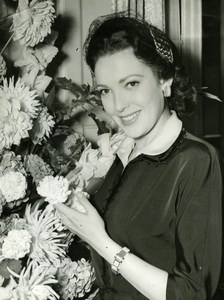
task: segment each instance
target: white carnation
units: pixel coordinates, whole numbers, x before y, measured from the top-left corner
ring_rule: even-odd
[[[2,253],[4,257],[5,258],[14,259],[18,259],[24,257],[28,252],[29,254],[31,243],[31,237],[30,233],[26,230],[18,230],[14,229],[9,232],[7,236],[4,240],[2,247]]]
[[[38,194],[45,198],[45,202],[46,201],[52,204],[57,204],[55,203],[61,202],[62,203],[66,201],[71,192],[72,191],[68,190],[69,187],[69,183],[67,179],[61,176],[55,176],[57,177],[50,176],[46,176],[40,183],[37,189]]]
[[[25,197],[27,186],[27,182],[25,176],[19,172],[10,171],[0,177],[0,189],[7,202],[9,202],[20,199]]]

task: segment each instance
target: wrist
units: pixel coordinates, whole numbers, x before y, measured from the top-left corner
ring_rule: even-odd
[[[126,248],[128,247],[123,247],[119,252],[115,254],[113,262],[111,266],[112,272],[117,275],[118,274],[120,273],[120,268],[122,263],[127,255],[130,253],[130,249]]]
[[[114,256],[123,248],[115,242],[109,237],[107,233],[96,242],[91,246],[100,254],[98,255],[102,256],[111,266],[114,260]]]

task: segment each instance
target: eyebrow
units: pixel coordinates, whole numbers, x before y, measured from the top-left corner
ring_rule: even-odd
[[[144,75],[140,74],[130,74],[124,77],[119,80],[119,84],[120,84],[126,81],[128,78],[136,76],[137,77],[144,77]],[[107,85],[103,84],[97,84],[95,88],[103,87],[107,87]]]
[[[119,83],[121,83],[125,82],[128,78],[136,76],[137,77],[145,77],[141,74],[130,74],[128,75],[123,78],[119,80]]]

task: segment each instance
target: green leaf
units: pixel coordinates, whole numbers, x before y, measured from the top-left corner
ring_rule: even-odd
[[[50,34],[49,33],[45,39],[44,38],[44,43],[48,44],[49,45],[54,45],[56,40],[57,40],[58,36],[58,32],[54,30],[52,30]]]
[[[222,100],[215,95],[207,92],[202,92],[202,95],[208,98],[213,99],[217,101],[222,102]]]
[[[0,13],[0,29],[2,30],[6,30],[8,31],[12,24],[13,20],[13,16],[11,15],[5,16],[4,18],[1,14],[3,13],[1,11]]]
[[[67,126],[63,125],[65,126],[61,126],[59,125],[56,129],[52,137],[64,135],[65,136],[67,136],[73,133],[74,131],[71,127]]]
[[[82,84],[81,87],[83,92],[83,96],[85,97],[91,92],[91,88],[89,84]]]
[[[209,88],[207,87],[199,87],[201,88],[196,88],[197,92],[197,94],[208,98],[213,99],[217,101],[222,102],[222,101],[219,97],[215,95],[204,91],[205,90]]]
[[[10,259],[4,259],[4,260],[0,262],[0,275],[4,277],[5,278],[10,278],[10,273],[7,268],[7,267],[16,273],[19,274],[22,268],[22,264],[20,260]]]
[[[49,108],[51,108],[53,103],[55,99],[55,87],[53,87],[50,91],[48,95],[47,96],[44,101],[45,105]]]
[[[82,105],[89,104],[87,100],[86,99],[82,99],[76,100],[78,99],[72,99],[72,111],[74,108],[81,107],[79,106],[83,107],[84,106]]]
[[[97,97],[99,96],[91,93],[88,98],[87,101],[87,103],[90,103],[95,106],[101,106],[102,108],[102,102],[100,97]]]
[[[43,150],[43,156],[45,157],[45,161],[51,166],[56,174],[59,174],[64,176],[70,171],[70,167],[71,169],[75,167],[75,162],[69,157],[65,155],[62,151],[55,148],[51,145],[49,144],[50,143],[46,144]],[[57,140],[58,142],[58,137]],[[63,169],[63,173],[62,171]]]
[[[98,119],[95,114],[91,112],[91,113],[88,114],[94,121],[96,124],[98,128],[97,134],[109,133],[110,131],[108,127],[106,126],[106,122]]]
[[[83,95],[83,91],[81,87],[78,85],[72,82],[71,79],[68,79],[64,77],[57,77],[59,78],[55,78],[55,84],[59,87],[63,89],[71,91],[76,97],[79,97]]]

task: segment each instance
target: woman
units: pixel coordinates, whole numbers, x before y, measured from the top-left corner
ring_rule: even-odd
[[[90,245],[92,257],[100,290],[96,299],[130,299],[173,300],[212,299],[217,287],[221,263],[222,217],[221,213],[222,181],[219,160],[212,146],[185,132],[181,119],[185,113],[190,113],[196,102],[196,91],[184,69],[178,62],[173,44],[160,30],[142,21],[121,14],[116,16],[112,15],[97,20],[92,25],[86,43],[86,61],[95,77],[96,89],[100,92],[104,108],[120,128],[124,137],[117,150],[117,156],[105,179],[104,183],[92,199],[92,204],[80,194],[79,199],[88,213],[82,214],[61,204],[57,207],[67,227]]]

